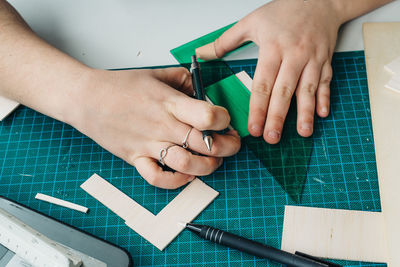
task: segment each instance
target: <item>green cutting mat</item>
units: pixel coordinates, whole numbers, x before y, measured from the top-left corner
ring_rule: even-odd
[[[0,194],[34,208],[72,225],[126,248],[131,253],[136,265],[147,266],[167,265],[172,266],[204,265],[213,266],[279,266],[202,240],[189,232],[184,232],[162,253],[127,227],[121,219],[78,187],[95,172],[156,214],[180,191],[171,191],[154,188],[141,179],[135,169],[102,149],[98,145],[69,126],[26,108],[22,107],[0,125]],[[363,52],[336,53],[333,60],[334,78],[332,83],[331,114],[327,119],[316,119],[314,147],[302,200],[302,205],[322,207],[380,211],[380,205],[364,56]],[[224,165],[213,174],[202,179],[219,192],[220,196],[196,219],[196,223],[203,223],[233,232],[274,246],[279,247],[282,229],[284,204],[294,204],[251,152],[244,145],[238,154],[225,160]],[[48,204],[34,199],[37,191],[84,205],[90,208],[89,214],[84,214]],[[256,60],[229,62],[235,73],[245,69],[252,77],[254,72]],[[378,266],[373,264],[353,262],[342,262],[348,266]]]

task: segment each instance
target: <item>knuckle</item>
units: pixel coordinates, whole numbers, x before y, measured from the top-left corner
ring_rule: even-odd
[[[269,97],[270,97],[272,90],[272,85],[267,81],[264,80],[255,84],[253,89],[251,90],[254,92],[262,95],[268,98]]]
[[[274,124],[275,125],[283,125],[285,121],[285,117],[279,114],[272,114],[270,118],[271,120]],[[275,127],[278,128],[280,127]]]
[[[320,84],[328,86],[326,85],[329,85],[332,79],[332,75],[330,74],[331,75],[326,75],[323,77],[322,78],[320,82]]]
[[[324,49],[323,50],[317,51],[316,56],[316,61],[322,65],[323,65],[323,64],[329,57],[329,51]]]
[[[296,53],[299,55],[305,55],[303,54],[309,55],[313,53],[314,51],[313,47],[310,47],[308,43],[302,42],[301,42],[297,44],[296,49]]]
[[[283,98],[286,99],[291,99],[291,98],[293,94],[293,90],[291,86],[287,85],[282,85],[278,90],[279,95]]]
[[[301,93],[309,95],[315,95],[315,93],[317,89],[317,85],[314,83],[310,82],[308,83],[304,84],[306,85],[301,86],[299,94],[300,93]]]
[[[177,164],[177,168],[181,170],[187,170],[190,166],[190,156],[187,154],[183,154],[185,155],[180,156],[178,161]]]
[[[217,112],[215,108],[211,107],[207,109],[206,109],[204,113],[203,114],[203,124],[204,128],[206,128],[212,125],[216,122],[217,118]]]
[[[329,85],[332,79],[333,73],[331,66],[329,66],[327,70],[323,71],[323,73],[321,79],[320,84],[327,85]]]
[[[176,67],[176,69],[185,74],[188,73],[189,74],[190,73],[188,69],[184,67]]]

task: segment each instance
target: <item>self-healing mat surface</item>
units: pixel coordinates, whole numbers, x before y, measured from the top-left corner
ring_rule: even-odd
[[[204,266],[280,266],[251,256],[204,241],[188,231],[182,232],[162,253],[127,227],[121,219],[78,187],[93,174],[97,173],[151,211],[157,214],[180,190],[169,191],[155,188],[147,184],[138,174],[135,169],[109,153],[71,127],[21,106],[17,111],[0,124],[0,194],[124,247],[131,253],[136,266]],[[338,53],[333,58],[334,78],[332,82],[331,115],[326,119],[317,119],[313,150],[308,169],[308,174],[302,198],[302,205],[321,207],[380,211],[380,205],[364,57],[363,52]],[[213,174],[202,179],[220,193],[216,200],[199,215],[195,222],[220,228],[276,247],[280,246],[283,220],[284,204],[294,204],[286,193],[249,149],[244,144],[238,154],[225,160],[224,164]],[[51,205],[34,199],[37,191],[90,207],[90,212],[86,214]],[[252,76],[256,61],[239,61],[230,63],[235,73],[245,69]],[[343,262],[347,266],[378,266],[374,264],[353,262]]]

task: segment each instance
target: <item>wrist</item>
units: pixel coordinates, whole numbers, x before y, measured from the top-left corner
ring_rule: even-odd
[[[357,17],[367,13],[375,9],[393,1],[394,0],[326,0],[330,1],[341,23],[342,24]]]
[[[76,70],[75,80],[69,88],[64,88],[60,90],[61,94],[58,95],[59,103],[60,103],[59,108],[55,109],[56,111],[53,117],[70,125],[80,130],[84,124],[83,115],[88,98],[91,97],[90,90],[96,80],[96,75],[95,74],[98,70],[84,66],[80,66],[82,67]]]
[[[349,9],[349,2],[351,2],[352,1],[344,0],[327,0],[329,1],[334,12],[334,16],[335,16],[339,25],[339,26],[352,19],[348,11]]]

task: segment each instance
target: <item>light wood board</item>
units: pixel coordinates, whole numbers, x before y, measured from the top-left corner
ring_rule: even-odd
[[[8,99],[2,96],[0,96],[0,121],[1,121],[5,118],[14,110],[19,106],[19,103],[16,102]]]
[[[400,195],[399,193],[400,187],[400,95],[392,90],[388,90],[383,86],[390,80],[390,74],[384,70],[384,66],[396,58],[400,56],[400,22],[395,23],[367,23],[363,25],[365,53],[367,68],[372,121],[376,154],[379,188],[381,200],[381,205],[384,218],[386,232],[388,253],[388,266],[400,266]]]
[[[387,258],[386,251],[386,242],[383,228],[384,226],[382,213],[378,212],[368,212],[349,210],[330,209],[293,206],[286,206],[285,210],[282,240],[282,249],[293,253],[297,250],[307,254],[324,258],[351,260],[356,261],[385,262]]]
[[[185,228],[179,223],[186,223],[190,222],[200,213],[217,197],[219,193],[196,177],[193,181],[165,207],[156,215],[152,213],[102,178],[95,174],[81,185],[81,188],[91,195],[123,219],[125,220],[126,225],[132,229],[159,249],[162,250]]]

